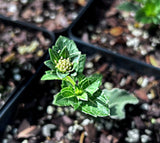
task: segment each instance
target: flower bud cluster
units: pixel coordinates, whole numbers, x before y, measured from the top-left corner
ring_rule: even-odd
[[[68,72],[72,69],[73,64],[74,63],[70,62],[69,58],[65,59],[64,59],[61,57],[57,63],[56,61],[56,66],[55,66],[59,71],[63,73]]]

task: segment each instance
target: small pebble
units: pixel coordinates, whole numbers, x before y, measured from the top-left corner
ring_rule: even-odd
[[[10,140],[14,137],[10,134],[7,134],[7,138]]]
[[[18,68],[14,68],[13,71],[14,75],[15,74],[19,73],[20,69]]]
[[[106,43],[107,42],[107,38],[105,37],[101,37],[100,41],[101,39],[101,43]]]
[[[3,138],[2,143],[8,143],[8,139],[4,139]]]
[[[135,12],[130,12],[130,14],[133,18],[135,16]]]
[[[78,15],[78,13],[77,12],[73,12],[71,15],[71,20],[74,20]]]
[[[122,15],[124,18],[128,18],[129,16],[129,12],[123,11],[122,10]]]
[[[93,63],[91,62],[87,62],[86,64],[86,68],[93,68]]]
[[[147,53],[147,49],[145,47],[141,46],[140,45],[138,49],[140,50],[141,55],[146,55]]]
[[[0,69],[0,76],[4,76],[5,70],[4,69]]]
[[[111,122],[105,122],[105,127],[107,130],[111,130],[113,126],[113,123]]]
[[[122,78],[120,82],[120,86],[123,87],[126,83],[126,79],[124,78]]]
[[[150,141],[150,137],[149,136],[144,134],[145,135],[141,135],[141,142],[144,143],[148,143]]]
[[[28,2],[28,0],[21,0],[19,1],[23,4],[27,4]]]
[[[132,32],[132,36],[133,35],[137,37],[141,36],[143,34],[142,30],[138,29],[134,29]]]
[[[49,120],[53,119],[52,118],[52,115],[48,115],[47,118]]]
[[[27,139],[26,139],[21,142],[23,143],[29,143]]]
[[[47,108],[47,114],[53,114],[53,113],[55,110],[56,109],[52,106],[50,104]]]
[[[152,133],[152,131],[148,129],[145,129],[145,133],[148,135],[151,135]]]
[[[67,133],[66,136],[67,139],[72,140],[73,138],[73,134],[71,133]]]
[[[145,77],[143,80],[142,84],[141,85],[142,87],[146,87],[147,86],[149,81],[148,78]]]
[[[39,57],[43,56],[44,53],[43,50],[39,50],[37,53],[38,58]]]
[[[13,130],[13,135],[16,135],[18,131],[17,127],[16,129],[15,127]]]
[[[17,12],[17,6],[15,4],[11,4],[8,8],[8,12],[15,13]]]
[[[146,31],[142,33],[144,34],[142,35],[143,39],[148,39],[149,37],[148,31],[147,33]]]
[[[56,17],[56,15],[53,11],[52,14],[51,12],[49,16],[50,18],[51,19],[55,19]]]
[[[82,129],[84,128],[80,125],[76,124],[74,125],[69,127],[68,129],[69,133],[73,133],[72,134],[76,133],[77,130],[80,131],[84,130]]]
[[[128,24],[128,28],[131,32],[132,31],[135,29],[133,25]]]
[[[96,121],[95,126],[98,131],[100,131],[104,128],[102,124],[98,122],[97,123]]]
[[[50,14],[49,11],[44,11],[44,15],[45,17],[49,17]]]
[[[91,38],[92,40],[96,40],[97,39],[97,35],[93,34],[92,33]]]
[[[42,112],[43,108],[42,106],[38,106],[37,108],[40,112],[41,110]]]
[[[125,138],[126,141],[130,143],[134,143],[139,141],[139,130],[137,129],[131,129],[133,130],[129,130],[127,133],[128,137]]]
[[[88,25],[88,29],[89,31],[93,31],[94,30],[94,26],[92,25]]]
[[[111,90],[113,88],[113,84],[109,82],[105,82],[104,85],[105,88],[109,90]]]
[[[12,126],[11,125],[7,125],[6,129],[5,130],[6,132],[10,132],[12,130]]]
[[[93,120],[86,119],[82,121],[81,125],[83,126],[87,126],[88,124],[92,124],[93,122]]]
[[[56,125],[52,124],[47,124],[42,127],[42,132],[43,136],[48,137],[52,136],[51,135],[51,131],[55,129],[56,129]]]
[[[108,43],[112,46],[115,45],[116,41],[114,40],[112,40]]]
[[[63,108],[59,107],[57,107],[57,114],[60,115],[64,115],[64,113]]]
[[[126,46],[132,47],[130,46],[134,47],[138,47],[138,46],[140,42],[141,41],[137,38],[128,38],[126,44],[128,45]]]
[[[98,34],[100,34],[102,32],[100,27],[97,27],[96,32]]]
[[[34,21],[37,23],[41,23],[45,20],[44,19],[42,16],[38,16],[34,18]]]
[[[154,99],[156,95],[154,93],[151,93],[147,94],[148,99]]]
[[[149,110],[149,105],[147,103],[143,103],[141,106],[141,109],[146,110],[146,111]]]
[[[21,75],[19,74],[14,74],[14,80],[19,81],[21,80]]]
[[[136,83],[142,87],[146,87],[149,81],[147,77],[139,77],[137,81],[138,82]]]

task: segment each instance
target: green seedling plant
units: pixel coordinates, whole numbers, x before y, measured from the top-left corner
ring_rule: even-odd
[[[160,24],[160,0],[134,0],[130,1],[132,0],[125,2],[119,5],[118,8],[118,9],[126,11],[131,11],[135,12],[135,20],[144,24],[153,24],[157,25]]]
[[[102,75],[98,74],[94,74],[86,77],[83,73],[85,65],[86,59],[86,55],[81,54],[73,40],[71,40],[61,35],[57,40],[54,46],[52,46],[49,50],[50,59],[43,63],[49,68],[42,77],[41,80],[62,80],[60,92],[55,95],[54,96],[53,104],[59,106],[72,106],[76,110],[78,110],[95,117],[102,117],[109,116],[115,118],[121,119],[125,117],[124,106],[129,103],[134,104],[138,103],[137,98],[132,94],[124,90],[115,88],[111,90],[104,89],[100,89],[102,82]]]

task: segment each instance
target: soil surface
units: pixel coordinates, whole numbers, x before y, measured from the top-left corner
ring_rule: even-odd
[[[81,23],[81,25],[78,25],[77,30],[73,33],[80,38],[85,42],[100,46],[100,47],[105,48],[114,52],[139,60],[143,61],[156,67],[160,67],[160,57],[159,59],[160,51],[160,26],[158,25],[154,26],[150,24],[144,24],[136,22],[134,18],[135,14],[134,12],[130,12],[122,11],[118,10],[117,8],[119,4],[123,3],[123,1],[122,0],[118,0],[110,1],[101,0],[101,2],[100,2],[93,6],[93,7],[90,12],[88,10],[88,16],[85,17]],[[94,13],[95,17],[90,17],[90,16],[93,12]]]
[[[0,73],[0,108],[4,105],[10,94],[15,90],[16,86],[20,84],[22,82],[21,81],[25,80],[35,73],[38,65],[37,61],[44,55],[51,43],[52,38],[51,40],[45,36],[44,36],[42,32],[32,33],[31,31],[27,31],[24,29],[17,28],[10,26],[5,26],[4,24],[0,23]]]
[[[51,31],[59,30],[63,30],[63,29],[68,27],[71,23],[78,15],[82,7],[83,8],[85,6],[88,0],[19,0],[15,1],[11,0],[7,1],[5,0],[1,0],[0,3],[0,14],[10,17],[14,20],[22,20],[28,22],[33,23],[39,26],[44,27]]]
[[[122,120],[118,120],[112,119],[108,117],[104,118],[94,118],[90,116],[84,114],[78,111],[74,111],[72,107],[59,107],[52,105],[53,96],[60,90],[59,83],[58,81],[37,81],[36,86],[27,93],[27,100],[20,103],[10,125],[7,126],[3,139],[3,142],[10,143],[10,142],[15,143],[41,143],[39,142],[48,143],[90,143],[94,142],[99,143],[134,143],[151,143],[155,143],[160,141],[160,129],[159,131],[160,123],[160,118],[159,104],[160,100],[159,93],[159,80],[154,79],[154,77],[141,76],[133,73],[128,75],[128,72],[123,69],[118,69],[113,65],[106,62],[103,56],[99,55],[95,55],[92,57],[87,58],[85,69],[85,74],[89,75],[93,73],[101,73],[103,76],[103,84],[101,88],[111,89],[115,87],[125,89],[133,93],[138,97],[139,101],[138,105],[127,105],[125,109],[126,111],[126,118]]]

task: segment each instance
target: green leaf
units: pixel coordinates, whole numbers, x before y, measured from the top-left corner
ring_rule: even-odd
[[[50,58],[53,63],[55,63],[55,59],[58,63],[59,57],[58,53],[54,50],[50,48],[49,47],[49,52]]]
[[[82,103],[81,99],[80,101],[79,99],[78,101],[73,103],[72,106],[74,109],[75,110],[77,110]]]
[[[140,6],[135,4],[132,2],[125,2],[121,4],[117,7],[119,10],[128,11],[134,11],[135,12],[140,9]]]
[[[69,57],[69,53],[67,49],[67,46],[63,47],[63,48],[60,52],[60,57],[64,57],[62,58],[67,59]]]
[[[88,95],[85,91],[82,95],[77,95],[77,98],[81,100],[88,101]]]
[[[52,71],[46,71],[46,72],[41,78],[41,80],[60,80],[60,78]]]
[[[56,73],[59,78],[62,79],[69,75],[69,72],[65,73],[62,73],[57,70],[56,69]]]
[[[52,64],[54,63],[50,60],[48,60],[43,63],[49,68],[53,70],[55,70],[55,64]]]
[[[99,74],[96,74],[92,75],[83,79],[84,80],[80,81],[79,85],[81,89],[82,89],[90,93],[91,94],[95,93],[99,88],[99,86],[102,84],[101,79],[102,81],[102,76]]]
[[[65,88],[66,87],[71,86],[73,85],[69,82],[65,80],[62,80],[61,88]]]
[[[56,42],[55,45],[55,50],[60,50],[60,51],[65,47],[67,47],[69,53],[71,56],[71,54],[79,52],[79,51],[76,45],[73,40],[68,39],[68,38],[63,36],[59,36],[59,37]]]
[[[68,106],[72,105],[79,102],[78,101],[78,100],[74,94],[74,91],[72,87],[70,85],[69,87],[63,88],[59,93],[54,96],[54,100],[53,103],[54,105],[63,106]]]
[[[120,119],[124,119],[125,117],[125,113],[124,108],[126,104],[136,104],[138,103],[138,99],[132,94],[128,92],[127,91],[122,89],[115,88],[111,90],[104,89],[106,90],[103,90],[104,94],[109,98],[109,106],[110,110],[111,118]]]
[[[103,91],[98,90],[94,95],[89,97],[88,101],[83,101],[77,109],[87,114],[91,115],[95,117],[99,117],[97,116],[101,117],[108,116],[110,115],[110,112],[108,104],[108,99],[106,95],[105,95]]]
[[[86,54],[85,56],[84,54],[80,56],[79,63],[77,67],[78,68],[75,68],[76,71],[80,73],[82,73],[84,70],[84,68],[86,60]]]

